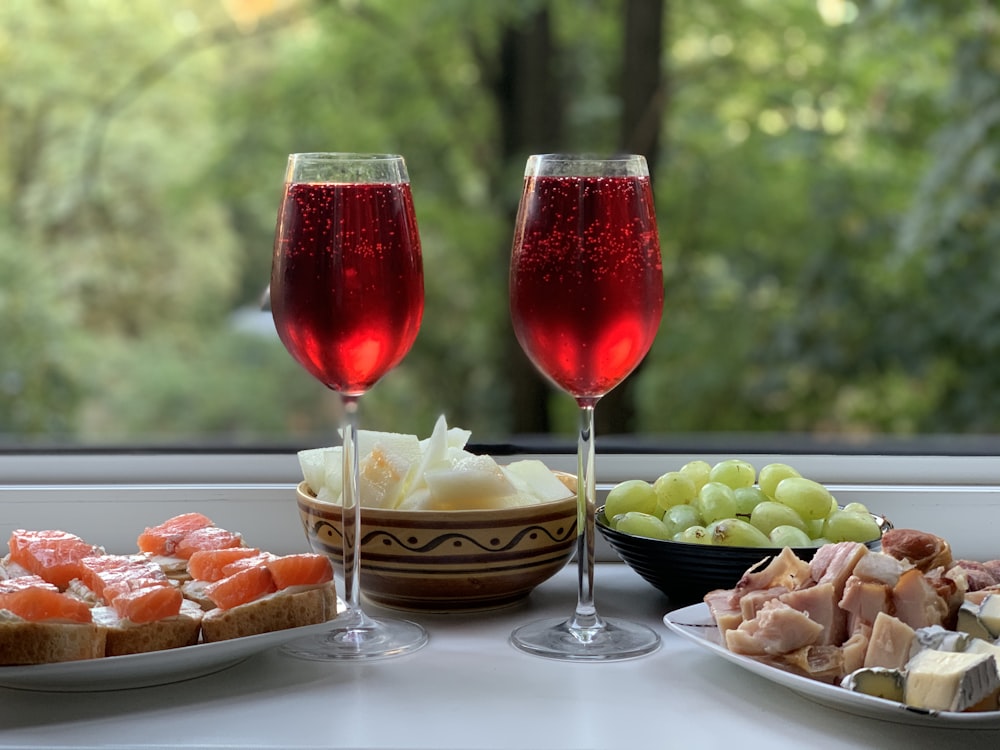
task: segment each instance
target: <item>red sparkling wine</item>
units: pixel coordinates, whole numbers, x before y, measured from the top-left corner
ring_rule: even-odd
[[[516,225],[510,272],[512,321],[516,336],[530,360],[558,386],[578,399],[594,400],[612,390],[641,362],[653,343],[660,324],[663,304],[662,262],[649,177],[527,177]]]
[[[379,184],[292,183],[286,186],[278,221],[270,289],[273,316],[280,338],[293,357],[316,378],[340,394],[360,396],[406,356],[418,333],[423,313],[424,297],[421,249],[410,187],[407,183]]]

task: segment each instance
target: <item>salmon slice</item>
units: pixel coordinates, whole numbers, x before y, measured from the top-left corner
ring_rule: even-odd
[[[260,552],[258,555],[236,560],[224,566],[222,570],[224,577],[232,575],[239,571],[249,567],[257,567],[266,566],[267,562],[275,557],[272,553],[264,552]]]
[[[79,578],[85,586],[109,603],[113,600],[119,590],[128,590],[136,587],[134,581],[145,581],[169,584],[168,579],[157,565],[139,556],[103,555],[83,558],[79,564]]]
[[[234,548],[243,546],[242,536],[237,533],[213,526],[206,526],[192,531],[185,535],[177,544],[173,554],[177,557],[189,559],[194,552],[201,550],[213,550]]]
[[[39,578],[39,580],[21,581],[9,578],[0,589],[0,609],[6,610],[29,622],[51,621],[63,621],[79,623],[92,623],[90,607],[85,603],[61,593],[55,586]]]
[[[181,591],[170,584],[154,583],[144,586],[138,586],[133,589],[119,592],[110,603],[119,617],[138,624],[158,621],[179,614],[183,599]]]
[[[10,559],[32,573],[40,576],[45,580],[61,589],[66,589],[72,579],[78,577],[79,562],[83,557],[101,554],[102,550],[98,547],[89,544],[79,537],[70,533],[56,530],[34,531],[20,529],[13,531],[9,541]]]
[[[210,599],[221,609],[230,609],[234,607],[257,599],[269,593],[276,591],[276,587],[270,572],[265,565],[259,565],[244,568],[229,576],[218,581],[208,584],[205,588],[205,594]]]
[[[235,569],[229,570],[231,564],[244,560],[261,556],[260,550],[256,548],[244,547],[234,547],[229,548],[210,550],[196,550],[188,560],[188,571],[192,578],[202,581],[212,582],[220,580],[235,571]]]
[[[59,591],[57,587],[34,574],[27,574],[13,578],[0,580],[0,594],[12,593],[18,591],[29,588],[40,588],[55,591]]]
[[[179,515],[169,519],[154,527],[147,527],[143,533],[137,538],[137,544],[140,551],[154,555],[174,557],[177,546],[187,534],[198,529],[214,525],[212,521],[202,514],[194,512]]]
[[[276,588],[280,590],[290,586],[320,584],[332,580],[333,574],[331,563],[325,555],[309,553],[302,553],[275,557],[267,561],[266,565],[272,575]]]

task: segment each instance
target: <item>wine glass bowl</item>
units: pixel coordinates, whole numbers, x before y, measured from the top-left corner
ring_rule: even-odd
[[[341,395],[361,395],[404,358],[414,343],[422,319],[424,298],[421,250],[411,192],[402,158],[393,156],[338,154],[292,154],[278,223],[271,283],[271,306],[278,333],[288,352],[314,377]]]
[[[424,303],[422,256],[409,179],[403,158],[397,155],[324,153],[290,154],[277,222],[270,285],[271,310],[278,336],[292,357],[312,376],[340,395],[344,413],[342,432],[345,480],[342,505],[344,598],[347,611],[338,617],[329,633],[287,645],[284,650],[299,657],[315,659],[371,659],[410,653],[427,643],[427,633],[421,626],[407,621],[368,618],[360,604],[360,561],[355,542],[361,524],[358,483],[357,413],[359,398],[400,362],[413,345],[421,323]]]
[[[578,603],[570,619],[545,620],[520,626],[510,635],[513,645],[535,655],[568,660],[613,660],[642,656],[659,648],[659,636],[645,625],[600,617],[593,601],[593,578],[596,494],[593,428],[595,404],[638,366],[651,347],[659,327],[663,305],[662,261],[648,170],[644,157],[635,154],[607,159],[578,155],[546,154],[528,158],[512,244],[510,270],[510,312],[515,335],[528,358],[549,381],[576,400],[580,415],[578,446]]]

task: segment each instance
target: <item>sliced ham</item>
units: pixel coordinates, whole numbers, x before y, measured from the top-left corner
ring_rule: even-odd
[[[846,637],[847,616],[838,606],[834,584],[828,581],[784,594],[780,599],[783,603],[805,614],[811,620],[821,625],[824,630],[816,643],[827,645],[840,645]]]
[[[804,613],[776,600],[771,600],[765,604],[754,619],[744,622],[737,628],[726,633],[726,646],[733,652],[748,655],[775,655],[786,654],[816,642],[822,634],[823,626],[813,621]]]
[[[883,583],[891,588],[895,586],[901,574],[911,565],[883,553],[870,553],[862,556],[854,567],[852,574],[865,581]]]
[[[853,572],[854,568],[862,557],[868,554],[869,550],[864,544],[853,542],[842,542],[825,545],[818,549],[810,564],[811,578],[818,583],[832,582],[838,599],[843,594],[843,590],[847,580]]]
[[[910,534],[897,537],[894,543],[899,557],[869,550],[864,544],[849,542],[827,544],[817,550],[809,563],[801,560],[789,549],[749,569],[733,589],[712,592],[704,597],[719,627],[723,644],[730,650],[831,684],[862,667],[904,668],[914,651],[917,629],[935,626],[952,628],[962,602],[991,593],[1000,593],[1000,583],[971,593],[969,579],[981,573],[985,582],[989,564],[942,566],[921,569],[900,551],[906,549],[924,566],[932,559],[943,560],[951,552],[936,539]]]
[[[847,613],[846,633],[853,634],[863,629],[872,627],[877,616],[881,613],[889,611],[892,605],[892,589],[884,583],[865,580],[853,574],[846,582],[843,595],[839,603],[840,609]]]
[[[948,606],[946,601],[940,597],[935,589],[919,569],[914,568],[902,574],[897,584],[892,591],[892,606],[896,617],[914,629],[936,625],[942,625],[948,613]]]
[[[884,552],[898,559],[908,561],[924,573],[938,567],[950,568],[953,563],[951,549],[947,541],[932,534],[912,529],[896,528],[887,531],[883,534],[881,544]]]
[[[749,592],[739,599],[739,604],[742,620],[750,620],[754,618],[767,601],[778,598],[782,595],[788,593],[788,589],[783,586],[774,586]]]
[[[792,590],[807,583],[810,575],[810,568],[809,563],[803,561],[797,557],[791,549],[786,547],[777,555],[772,558],[764,567],[760,567],[761,563],[748,570],[741,578],[733,590],[737,597],[741,597],[750,592],[780,586]]]
[[[867,652],[871,634],[871,629],[867,628],[852,635],[842,646],[844,675],[849,674],[864,666],[864,662]]]
[[[985,563],[974,561],[960,560],[955,563],[950,572],[954,572],[959,571],[965,575],[968,591],[973,592],[993,587],[1000,583],[992,570]]]
[[[737,627],[742,623],[743,619],[738,598],[734,596],[733,590],[726,590],[720,589],[712,591],[705,595],[704,600],[714,620],[719,631],[720,637],[724,640],[727,632]]]

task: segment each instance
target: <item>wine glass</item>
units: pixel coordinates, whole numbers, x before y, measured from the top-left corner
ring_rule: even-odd
[[[615,387],[641,362],[653,343],[660,323],[663,303],[662,262],[648,170],[644,156],[633,155],[604,159],[580,155],[532,155],[527,161],[523,191],[517,215],[510,267],[510,309],[514,331],[529,360],[554,384],[574,398],[579,406],[578,471],[578,600],[573,616],[531,622],[514,630],[510,639],[515,647],[535,655],[568,660],[613,660],[637,657],[657,650],[660,637],[646,625],[598,616],[593,597],[594,539],[595,535],[594,410],[599,399]]]
[[[283,198],[277,222],[270,287],[272,313],[279,337],[293,358],[314,377],[340,395],[343,407],[343,562],[346,611],[333,620],[332,631],[293,642],[284,649],[295,656],[314,659],[370,659],[412,652],[426,643],[428,634],[420,625],[405,620],[369,618],[360,604],[360,552],[357,534],[361,527],[357,414],[360,397],[407,354],[416,338],[423,314],[424,296],[421,248],[405,161],[399,155],[305,153],[289,155]]]

